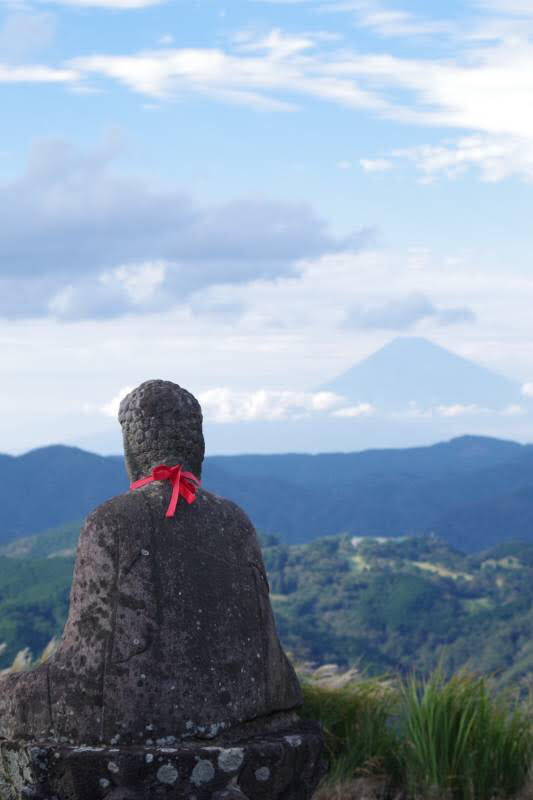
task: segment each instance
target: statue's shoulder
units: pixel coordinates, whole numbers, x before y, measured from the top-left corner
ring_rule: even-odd
[[[205,490],[201,489],[197,496],[198,511],[201,517],[201,524],[203,529],[217,531],[217,538],[223,530],[228,548],[241,547],[249,561],[258,564],[262,564],[259,540],[254,526],[248,516],[238,504],[232,501]]]
[[[139,522],[139,520],[149,515],[145,500],[143,498],[141,493],[127,492],[122,494],[115,496],[106,501],[90,512],[86,518],[85,524],[84,528],[95,529],[103,529],[116,530],[124,525],[128,526],[133,522]]]
[[[237,503],[217,495],[203,488],[198,491],[197,496],[198,507],[201,508],[203,513],[213,517],[219,521],[224,520],[244,529],[254,531],[253,524],[247,515]]]

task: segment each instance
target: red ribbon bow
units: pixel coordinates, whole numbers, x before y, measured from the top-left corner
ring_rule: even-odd
[[[169,480],[172,485],[172,493],[170,502],[166,512],[166,517],[170,517],[174,516],[179,497],[182,496],[189,504],[193,503],[196,498],[196,489],[201,485],[199,480],[195,475],[190,472],[182,471],[182,466],[178,465],[172,466],[160,465],[153,468],[151,475],[135,482],[130,485],[130,490],[134,490],[154,481],[158,481]]]

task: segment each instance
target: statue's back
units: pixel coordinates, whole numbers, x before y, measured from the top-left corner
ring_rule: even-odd
[[[171,519],[163,517],[170,497],[170,486],[155,483],[129,495],[116,497],[91,514],[81,536],[71,599],[71,610],[62,643],[50,667],[51,694],[57,709],[66,693],[70,698],[59,715],[56,711],[54,725],[59,734],[87,741],[125,739],[156,739],[172,736],[212,736],[239,723],[300,705],[300,692],[297,678],[278,641],[270,605],[267,580],[255,531],[244,513],[234,504],[201,490],[194,505],[180,507]],[[79,729],[83,716],[77,709],[76,690],[81,677],[96,696],[100,691],[101,699],[84,735]],[[55,662],[70,665],[56,671]]]

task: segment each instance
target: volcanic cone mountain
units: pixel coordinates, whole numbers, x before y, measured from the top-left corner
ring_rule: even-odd
[[[331,391],[353,401],[371,403],[379,410],[399,411],[410,405],[422,408],[431,408],[437,406],[470,405],[498,410],[523,401],[520,384],[458,355],[421,337],[402,337],[395,339],[339,376],[321,386],[321,390]]]

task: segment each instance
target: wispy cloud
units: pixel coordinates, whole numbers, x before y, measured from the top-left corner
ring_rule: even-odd
[[[505,417],[511,417],[522,416],[526,414],[527,412],[523,407],[518,404],[510,404],[500,411],[501,415]]]
[[[430,182],[436,178],[443,176],[452,179],[462,176],[470,167],[479,168],[482,180],[489,182],[496,182],[515,174],[533,178],[533,143],[528,139],[521,137],[488,135],[484,136],[475,135],[455,140],[448,140],[438,145],[423,145],[395,151],[394,156],[411,161],[422,174],[422,182]]]
[[[307,4],[323,14],[348,13],[352,15],[357,26],[371,29],[379,35],[383,37],[426,36],[453,34],[457,31],[457,27],[450,20],[444,19],[425,18],[405,10],[391,9],[376,0],[253,0],[253,2],[260,2],[275,5],[296,5]]]
[[[376,410],[374,406],[369,403],[362,403],[352,406],[343,407],[333,412],[333,416],[340,418],[355,418],[363,416],[364,417],[374,415]]]
[[[226,102],[243,104],[257,110],[280,111],[294,111],[299,107],[292,96],[309,96],[353,108],[365,108],[384,112],[390,107],[389,102],[370,89],[364,89],[356,80],[335,76],[328,66],[334,56],[320,51],[323,39],[320,35],[296,37],[275,29],[268,34],[254,39],[250,35],[238,38],[232,51],[217,49],[170,49],[142,52],[127,56],[108,54],[97,54],[71,60],[70,66],[84,74],[114,79],[139,93],[162,100],[169,100],[183,92],[194,92]]]
[[[533,45],[526,30],[522,30],[512,14],[504,27],[488,28],[491,17],[477,20],[470,31],[455,36],[453,54],[418,57],[394,55],[381,49],[366,53],[350,50],[322,32],[297,34],[276,29],[260,34],[245,32],[235,36],[228,48],[168,48],[127,54],[97,53],[70,60],[65,68],[90,80],[113,80],[142,95],[167,103],[183,93],[196,93],[225,103],[240,104],[259,111],[296,112],[309,98],[368,112],[398,122],[425,127],[451,128],[465,133],[436,145],[423,145],[359,159],[361,167],[368,172],[389,169],[394,159],[412,160],[427,178],[439,174],[453,177],[468,167],[478,167],[485,178],[496,181],[513,173],[530,175],[533,158],[533,112],[529,100],[533,90]],[[357,15],[357,25],[405,37],[415,33],[439,33],[446,28],[446,23],[419,20],[409,13],[378,8],[373,4],[328,4],[328,11],[351,10]]]
[[[29,65],[13,66],[0,63],[0,83],[16,84],[31,83],[62,83],[66,84],[73,83],[79,80],[79,73],[72,69],[56,69],[51,67],[39,65]]]
[[[168,103],[188,93],[225,103],[241,105],[257,111],[295,113],[311,101],[322,101],[408,125],[454,130],[454,135],[440,142],[406,147],[357,159],[366,172],[385,171],[400,160],[412,162],[427,182],[437,176],[456,177],[469,168],[477,168],[485,180],[500,180],[514,173],[531,179],[533,172],[533,109],[530,100],[533,90],[533,17],[529,2],[482,2],[471,8],[467,24],[460,29],[451,17],[441,20],[367,0],[348,2],[316,2],[307,4],[323,14],[351,13],[357,27],[367,29],[381,37],[402,37],[410,43],[408,54],[400,54],[381,39],[366,51],[350,49],[332,31],[288,32],[275,27],[268,31],[243,31],[231,37],[226,46],[177,48],[168,34],[159,41],[164,47],[126,53],[94,52],[57,65],[12,64],[5,61],[0,67],[0,82],[57,82],[93,90],[109,80],[158,103]],[[450,34],[454,43],[444,51],[417,56],[413,36]],[[118,8],[133,8],[151,4],[152,0],[71,0],[74,5],[93,4]],[[45,14],[19,22],[36,41],[47,37]]]
[[[380,158],[372,159],[363,158],[359,160],[360,167],[367,173],[378,172],[383,172],[388,170],[393,167],[393,162],[389,159]]]
[[[472,415],[487,414],[491,413],[490,409],[481,407],[475,404],[465,404],[455,403],[457,404],[441,405],[437,406],[436,410],[439,415],[445,417],[455,417]]]
[[[431,36],[449,34],[455,34],[457,29],[455,24],[445,19],[428,19],[404,10],[392,10],[373,0],[345,0],[344,2],[320,3],[319,7],[324,13],[339,12],[349,12],[353,14],[357,25],[364,28],[369,28],[383,38],[395,37]]]

